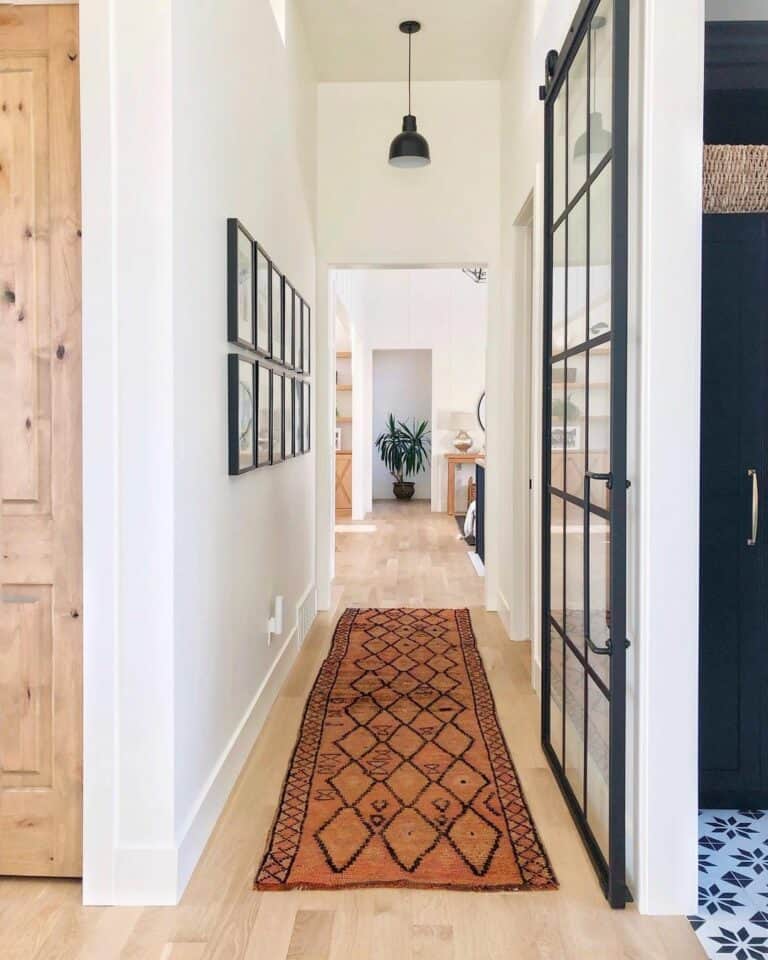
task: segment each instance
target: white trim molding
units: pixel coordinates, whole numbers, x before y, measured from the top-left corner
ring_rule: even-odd
[[[704,0],[672,5],[666,0],[645,0],[643,11],[635,9],[634,36],[645,41],[637,56],[642,105],[635,103],[631,210],[634,218],[630,274],[632,281],[630,335],[630,422],[635,421],[630,433],[630,595],[630,703],[634,697],[636,726],[635,748],[635,820],[636,896],[641,914],[684,914],[694,912],[697,903],[699,481],[701,242],[704,43]]]

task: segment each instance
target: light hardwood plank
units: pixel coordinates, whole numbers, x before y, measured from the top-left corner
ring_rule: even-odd
[[[299,910],[296,914],[291,937],[286,956],[288,960],[328,960],[330,950],[334,918],[334,910]]]

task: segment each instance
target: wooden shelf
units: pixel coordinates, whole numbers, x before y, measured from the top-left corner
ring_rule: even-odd
[[[351,456],[352,454],[352,450],[342,449],[344,450],[336,450],[336,455],[339,456]]]
[[[336,351],[336,359],[351,359],[351,351]]]
[[[352,423],[352,417],[350,416],[336,416],[336,423]]]
[[[588,385],[583,382],[574,383],[565,381],[552,381],[552,388],[566,386],[567,391],[572,390],[576,390],[585,391]],[[589,384],[593,388],[608,388],[612,385],[608,382],[598,382],[593,381]]]
[[[336,390],[340,392],[352,392],[352,384],[336,384]]]

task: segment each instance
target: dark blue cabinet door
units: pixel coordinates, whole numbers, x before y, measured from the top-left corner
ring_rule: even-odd
[[[765,807],[768,799],[768,514],[768,215],[709,215],[704,217],[701,424],[700,648],[700,781],[702,806],[718,808]],[[751,545],[753,521],[757,521],[757,542]]]

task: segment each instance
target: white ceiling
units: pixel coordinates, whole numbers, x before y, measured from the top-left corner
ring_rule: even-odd
[[[486,80],[499,78],[511,40],[511,28],[518,0],[298,0],[319,80],[324,81],[381,81],[402,80],[407,77],[407,37],[397,29],[401,20],[416,19],[422,23],[422,31],[413,37],[413,80]]]

